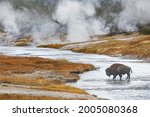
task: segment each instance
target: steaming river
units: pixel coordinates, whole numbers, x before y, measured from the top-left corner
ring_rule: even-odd
[[[100,67],[100,70],[92,71],[85,73],[81,74],[81,80],[76,83],[74,83],[68,84],[85,90],[91,94],[97,95],[99,97],[118,100],[119,99],[126,99],[130,100],[139,99],[150,99],[150,61],[146,61],[135,59],[125,59],[118,57],[111,57],[102,55],[86,54],[75,53],[70,51],[53,49],[30,48],[11,47],[0,47],[0,54],[8,55],[13,56],[30,56],[46,58],[57,59],[66,59],[73,62],[87,63],[92,64],[97,67]],[[119,81],[119,78],[117,78],[117,81],[113,81],[112,78],[108,78],[105,74],[105,69],[114,63],[122,63],[132,67],[133,72],[131,76],[131,82],[129,82],[125,81],[126,76],[123,77],[124,81]]]

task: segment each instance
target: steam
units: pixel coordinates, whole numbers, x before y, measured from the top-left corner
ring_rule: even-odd
[[[124,5],[124,10],[120,13],[119,18],[117,20],[119,29],[122,29],[126,31],[134,31],[138,30],[137,28],[137,24],[146,24],[150,23],[150,11],[149,13],[150,9],[150,1],[148,0],[123,0],[122,3],[123,7]]]
[[[1,2],[0,5],[0,23],[3,27],[5,32],[7,32],[7,35],[10,35],[4,38],[6,39],[3,39],[4,42],[0,42],[3,43],[5,45],[11,40],[12,42],[13,38],[15,38],[28,35],[32,35],[34,39],[33,45],[34,44],[43,43],[46,39],[56,32],[56,31],[58,27],[57,23],[54,22],[50,17],[50,16],[38,13],[37,11],[32,11],[32,12],[28,9],[24,7],[21,8],[23,9],[17,9],[13,8],[12,4],[8,2]],[[48,43],[48,40],[47,41]]]
[[[100,19],[96,18],[95,3],[98,1],[92,1],[92,2],[88,0],[83,1],[71,0],[61,0],[58,4],[58,6],[54,15],[53,14],[53,18],[59,22],[64,25],[67,25],[67,30],[68,34],[67,39],[70,41],[74,41],[72,42],[79,41],[84,41],[88,40],[90,35],[101,34],[102,34],[106,33],[106,29],[105,29],[103,24],[101,23]]]
[[[108,5],[110,3],[103,0],[46,0],[38,0],[40,1],[32,0],[25,1],[17,0],[0,0],[0,27],[6,32],[8,36],[2,39],[0,36],[0,43],[2,44],[11,42],[13,38],[21,37],[22,36],[31,35],[34,39],[33,44],[50,43],[53,36],[57,36],[58,33],[63,33],[67,34],[67,41],[72,42],[85,41],[89,40],[91,35],[100,35],[109,33],[109,26],[113,26],[114,23],[119,30],[128,31],[138,31],[137,25],[141,23],[141,25],[150,23],[150,0],[109,0],[111,4],[114,3],[115,8],[118,2],[122,4],[122,11],[112,13],[111,9],[113,5],[111,7],[107,6],[109,8],[102,7],[102,2],[105,6],[105,1]],[[100,15],[103,11],[102,16],[97,14],[98,11]],[[111,20],[110,16],[112,16],[114,19]],[[108,13],[111,12],[110,15],[104,13]],[[99,12],[98,9],[102,8]],[[55,41],[57,39],[54,37]],[[121,5],[119,8],[120,9]]]
[[[108,33],[108,29],[104,27],[104,21],[100,18],[96,16],[96,13],[95,8],[98,3],[98,0],[92,0],[94,1],[88,0],[84,0],[80,1],[76,0],[59,0],[57,4],[56,5],[56,9],[53,13],[49,14],[49,13],[45,14],[45,13],[41,14],[41,12],[37,12],[37,9],[29,9],[24,6],[19,6],[19,8],[14,7],[12,3],[12,2],[4,1],[0,3],[0,23],[3,27],[5,32],[12,36],[10,37],[9,38],[13,38],[13,36],[18,36],[18,37],[26,35],[32,35],[34,39],[34,44],[43,43],[48,43],[49,40],[46,40],[52,36],[50,35],[55,35],[60,31],[60,27],[64,30],[61,32],[66,32],[67,34],[67,39],[69,42],[86,41],[90,38],[91,35],[102,34]],[[43,9],[42,5],[40,10]],[[16,2],[17,4],[17,0],[13,0]],[[56,21],[60,23],[56,23],[56,22]],[[66,28],[62,28],[63,27],[67,27]],[[33,1],[28,1],[31,2]],[[8,40],[8,36],[7,39]]]
[[[5,31],[9,33],[12,33],[19,34],[19,30],[16,24],[16,18],[14,10],[12,6],[7,2],[4,2],[0,3],[0,22],[3,26]]]

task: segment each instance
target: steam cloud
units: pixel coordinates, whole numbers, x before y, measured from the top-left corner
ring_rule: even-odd
[[[19,34],[19,32],[18,28],[16,24],[16,18],[14,10],[11,5],[7,2],[3,2],[1,3],[0,4],[0,22],[4,27],[6,32],[10,33],[14,33]]]
[[[9,0],[0,0],[0,28],[3,28],[5,32],[12,36],[10,36],[5,39],[8,43],[13,36],[26,35],[32,35],[34,38],[34,44],[43,42],[48,43],[48,42],[47,38],[57,34],[57,33],[62,31],[63,32],[67,33],[67,40],[71,42],[82,41],[87,41],[90,37],[92,35],[99,35],[109,33],[109,28],[107,24],[106,26],[107,20],[102,17],[97,15],[96,7],[97,8],[101,8],[101,2],[103,1],[104,3],[104,0],[55,0],[57,1],[51,0],[45,0],[43,1],[43,5],[47,4],[48,5],[55,3],[54,8],[54,10],[47,10],[53,12],[43,13],[37,11],[38,7],[34,9],[34,5],[32,10],[27,7],[23,5],[18,8],[15,7],[13,3]],[[150,23],[150,1],[148,0],[112,0],[113,2],[118,1],[122,3],[123,10],[115,17],[115,21],[111,23],[115,23],[119,29],[127,31],[134,31],[138,30],[137,28],[137,24],[145,24]],[[35,0],[31,0],[26,1],[22,2],[30,2]],[[43,7],[39,10],[44,9],[46,7]],[[11,1],[16,1],[17,3],[17,0],[13,0]],[[61,29],[62,27],[63,31],[59,29]],[[0,41],[2,44],[3,42]]]
[[[137,24],[146,24],[150,23],[150,1],[148,0],[123,0],[122,3],[123,7],[124,5],[124,9],[120,14],[118,19],[117,17],[118,27],[121,29],[128,31],[136,31],[137,29]]]
[[[58,6],[55,13],[53,17],[55,19],[64,25],[67,25],[68,30],[68,35],[67,39],[74,42],[77,41],[85,41],[90,38],[88,37],[91,35],[99,34],[103,34],[107,32],[107,31],[101,21],[101,20],[96,17],[95,4],[97,2],[96,0],[94,1],[87,0],[83,1],[71,0],[63,0],[58,3]]]
[[[20,9],[15,9],[10,2],[1,2],[0,5],[0,23],[4,29],[4,31],[8,33],[9,36],[5,37],[5,39],[0,41],[4,41],[0,43],[2,44],[3,43],[4,45],[8,43],[9,43],[10,39],[12,41],[13,38],[28,35],[32,35],[34,39],[34,44],[42,43],[43,42],[51,35],[55,33],[58,27],[58,24],[53,21],[52,20],[50,16],[38,13],[37,11],[32,11],[32,12],[28,9],[24,7],[23,7]]]
[[[102,19],[97,17],[96,16],[95,6],[96,6],[98,1],[96,0],[90,1],[92,0],[85,0],[81,1],[75,0],[59,0],[55,12],[53,12],[53,16],[40,14],[39,13],[35,11],[31,11],[25,7],[23,7],[20,9],[15,9],[11,3],[9,2],[1,2],[0,5],[0,23],[4,28],[4,29],[7,33],[15,35],[24,34],[32,34],[36,43],[41,43],[44,39],[53,34],[57,33],[60,27],[56,22],[52,21],[52,19],[56,20],[67,27],[65,33],[66,31],[68,35],[67,37],[68,41],[74,42],[77,41],[84,41],[88,40],[90,35],[101,34],[107,33],[108,31],[105,27]]]

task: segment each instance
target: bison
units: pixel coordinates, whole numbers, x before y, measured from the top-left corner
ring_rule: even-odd
[[[108,68],[104,71],[106,71],[106,75],[110,77],[112,74],[113,76],[113,80],[115,80],[115,78],[119,75],[120,76],[120,80],[123,80],[121,79],[123,75],[127,74],[127,78],[129,82],[130,80],[130,73],[132,73],[132,69],[129,67],[125,65],[121,64],[114,64],[112,65]]]

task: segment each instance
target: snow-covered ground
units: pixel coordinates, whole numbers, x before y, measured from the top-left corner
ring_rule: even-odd
[[[95,66],[101,68],[98,70],[92,71],[81,74],[81,80],[80,80],[76,83],[74,83],[68,84],[85,90],[91,94],[97,95],[99,97],[118,100],[116,99],[125,99],[129,100],[142,99],[147,100],[145,99],[150,99],[150,62],[148,61],[141,60],[135,59],[126,59],[119,57],[111,57],[103,55],[89,54],[76,53],[69,51],[66,50],[48,49],[24,47],[0,47],[0,54],[8,55],[13,56],[30,56],[46,58],[57,59],[66,59],[73,62],[77,62],[93,64]],[[129,66],[132,68],[133,72],[131,76],[131,81],[129,82],[126,81],[126,76],[123,77],[124,81],[119,81],[119,77],[116,82],[111,79],[113,78],[108,78],[105,73],[105,69],[114,63],[121,63]]]

